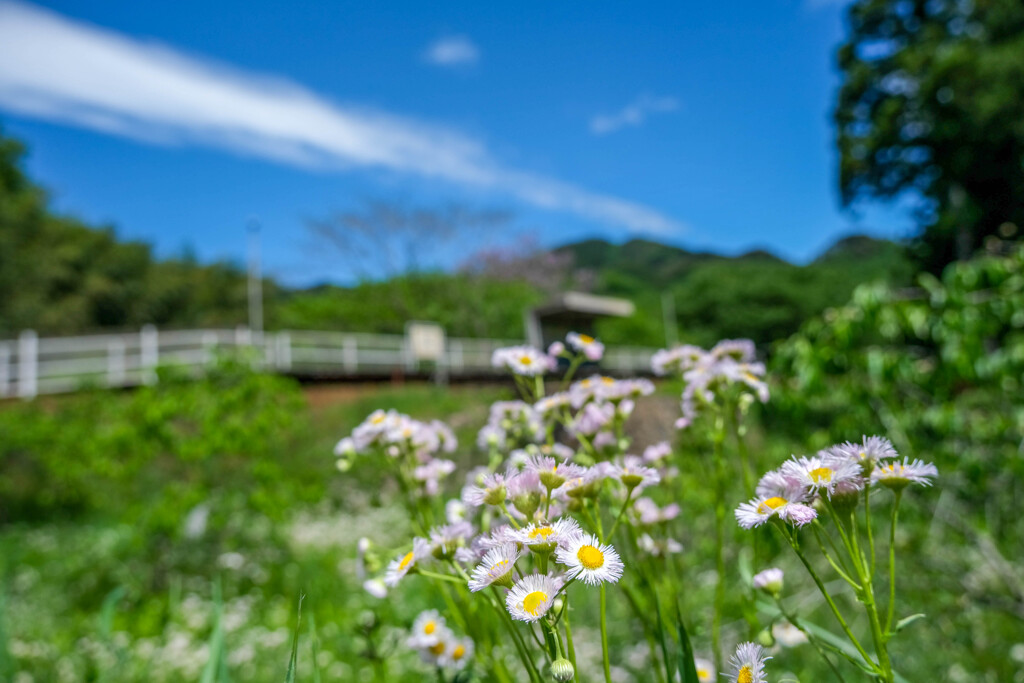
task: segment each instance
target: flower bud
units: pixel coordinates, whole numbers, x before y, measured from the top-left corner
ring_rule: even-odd
[[[777,568],[769,568],[757,574],[753,577],[753,585],[756,589],[774,597],[779,595],[783,589],[784,581],[784,574],[782,570]]]
[[[563,658],[558,658],[551,665],[551,672],[553,680],[563,683],[574,680],[575,672],[571,662]]]

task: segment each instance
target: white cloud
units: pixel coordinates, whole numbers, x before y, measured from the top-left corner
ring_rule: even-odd
[[[288,81],[250,74],[182,54],[172,49],[80,23],[30,5],[0,0],[0,107],[25,115],[106,132],[150,143],[209,145],[298,166],[333,169],[365,168],[395,171],[508,195],[535,206],[566,212],[634,231],[656,234],[678,233],[684,226],[649,207],[586,190],[557,180],[506,167],[497,162],[482,143],[452,130],[366,108],[338,105]]]
[[[451,67],[476,64],[479,60],[479,48],[466,36],[449,36],[440,39],[429,45],[424,54],[424,59],[428,62],[440,66]]]
[[[619,111],[612,114],[594,116],[590,122],[590,131],[596,135],[605,135],[619,130],[628,126],[637,127],[643,124],[650,114],[671,112],[678,108],[678,102],[672,97],[654,97],[643,95]]]

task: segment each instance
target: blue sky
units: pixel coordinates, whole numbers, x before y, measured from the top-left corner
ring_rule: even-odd
[[[515,226],[496,234],[470,236],[439,251],[440,266],[462,262],[481,246],[513,242],[530,233],[546,246],[594,235],[618,241],[638,236],[733,254],[762,246],[794,261],[808,260],[841,235],[855,231],[900,238],[913,227],[905,214],[890,207],[866,207],[858,216],[842,212],[838,204],[829,112],[838,82],[833,55],[842,37],[842,3],[823,0],[633,3],[352,3],[291,1],[57,2],[35,5],[0,0],[0,124],[30,145],[29,172],[51,190],[58,208],[155,244],[159,254],[176,254],[188,245],[203,259],[244,259],[246,221],[254,215],[262,221],[266,270],[293,285],[352,278],[342,261],[312,247],[305,221],[354,205],[363,197],[396,197],[413,206],[457,201],[515,211]]]

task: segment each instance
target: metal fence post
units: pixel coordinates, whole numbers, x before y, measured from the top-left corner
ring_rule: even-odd
[[[343,341],[343,362],[345,371],[350,374],[355,374],[358,370],[358,355],[357,342],[355,338],[350,336],[346,336]]]
[[[156,368],[159,361],[159,341],[157,328],[154,325],[148,324],[142,327],[140,333],[140,356],[141,378],[144,383],[149,384],[154,384],[157,380]]]
[[[450,353],[450,366],[454,373],[458,374],[462,372],[464,368],[464,358],[463,343],[459,340],[454,340],[451,342]]]
[[[38,392],[38,338],[36,332],[32,330],[25,330],[19,335],[18,346],[18,396],[25,399],[34,398]]]
[[[123,340],[119,338],[114,338],[108,343],[107,382],[108,386],[115,387],[124,386],[126,383],[126,346]]]
[[[0,345],[0,397],[6,397],[12,394],[10,367],[11,357],[11,353],[10,346],[5,343]]]
[[[276,338],[276,363],[278,369],[286,371],[291,369],[292,360],[291,357],[291,339],[289,331],[282,331],[277,333]]]

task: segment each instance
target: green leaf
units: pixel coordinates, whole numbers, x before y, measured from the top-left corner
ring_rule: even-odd
[[[301,626],[301,607],[305,596],[300,594],[298,601],[296,625],[296,629],[294,634],[289,663],[286,674],[285,683],[295,683],[299,634]]]
[[[683,683],[700,683],[697,674],[693,649],[684,623],[677,605],[677,626],[679,637],[681,654],[678,665],[679,680]]]
[[[898,632],[915,622],[926,617],[925,613],[917,613],[899,620],[895,626],[894,632]]]
[[[315,617],[314,613],[309,612],[309,628],[311,636],[311,647],[313,667],[313,683],[321,683],[321,679],[318,662],[319,642]]]
[[[220,583],[218,579],[213,586],[214,624],[209,643],[209,658],[200,678],[200,683],[215,683],[219,680],[224,680],[222,675],[224,652],[224,635],[222,623],[223,605]]]

